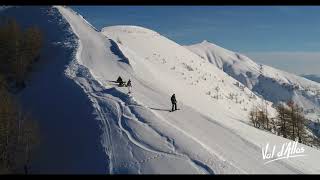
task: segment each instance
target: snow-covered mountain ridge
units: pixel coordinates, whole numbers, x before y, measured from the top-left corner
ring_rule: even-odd
[[[203,41],[202,43],[191,45],[186,47],[207,61],[213,64],[237,80],[256,93],[260,95],[265,99],[277,104],[281,101],[285,102],[291,100],[291,99],[305,109],[305,112],[309,119],[314,121],[318,119],[320,114],[320,84],[299,76],[265,65],[256,63],[245,55],[227,50],[207,41]]]

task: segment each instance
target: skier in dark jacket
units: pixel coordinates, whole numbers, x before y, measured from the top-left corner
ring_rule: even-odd
[[[123,86],[124,83],[121,77],[119,76],[116,82],[119,83],[119,86]]]
[[[177,101],[174,93],[171,97],[172,107],[172,111],[177,110],[177,103],[176,105]]]
[[[131,91],[131,86],[132,88],[131,80],[129,79],[126,86],[128,87],[128,92],[130,95]]]

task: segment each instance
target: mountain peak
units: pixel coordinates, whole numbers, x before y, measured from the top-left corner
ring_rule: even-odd
[[[200,43],[202,44],[206,44],[211,43],[207,40],[204,40]]]

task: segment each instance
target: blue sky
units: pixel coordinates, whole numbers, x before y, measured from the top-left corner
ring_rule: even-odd
[[[72,8],[81,14],[92,24],[99,29],[106,26],[117,25],[137,25],[146,27],[156,31],[182,45],[196,43],[198,43],[205,39],[218,45],[228,49],[246,54],[254,60],[291,72],[298,74],[306,73],[319,74],[318,69],[320,69],[320,6],[72,6]]]

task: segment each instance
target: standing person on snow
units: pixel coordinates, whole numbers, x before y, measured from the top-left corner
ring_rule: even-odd
[[[132,88],[131,80],[129,79],[126,86],[128,87],[128,92],[130,95],[131,91],[131,86]]]
[[[123,82],[124,83],[121,77],[122,76],[119,76],[116,82],[119,83],[119,86],[123,86]]]
[[[172,107],[172,111],[177,110],[177,103],[176,105],[177,101],[174,93],[171,97]]]

